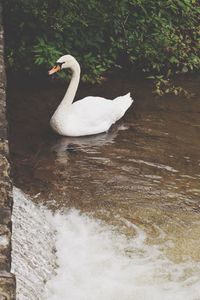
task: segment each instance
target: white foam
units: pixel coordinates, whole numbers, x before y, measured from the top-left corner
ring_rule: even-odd
[[[114,232],[108,227],[86,216],[81,215],[76,211],[72,211],[64,216],[58,216],[54,219],[57,228],[60,228],[57,238],[56,244],[59,267],[57,271],[57,275],[48,282],[46,288],[48,289],[45,299],[52,300],[63,300],[67,299],[76,300],[90,300],[94,299],[99,300],[138,300],[142,299],[149,300],[171,299],[178,300],[200,299],[200,286],[199,282],[200,276],[199,270],[187,278],[186,274],[188,267],[193,268],[193,264],[183,264],[177,265],[169,261],[156,246],[148,246],[145,242],[146,237],[145,233],[136,226],[132,224],[138,235],[133,240],[127,240],[127,238]]]
[[[196,300],[200,299],[200,269],[199,265],[192,262],[181,264],[175,264],[168,259],[161,250],[159,246],[149,246],[146,242],[147,237],[145,232],[125,219],[121,220],[129,227],[133,227],[136,233],[136,237],[132,239],[128,239],[124,236],[120,234],[114,229],[90,217],[80,213],[76,210],[71,210],[62,215],[50,216],[50,213],[44,209],[40,209],[27,201],[27,205],[31,207],[30,212],[34,216],[36,224],[34,226],[29,216],[23,216],[27,219],[27,222],[31,222],[33,228],[39,222],[40,232],[36,235],[30,236],[29,232],[23,231],[23,243],[20,249],[14,249],[16,256],[18,251],[26,253],[29,257],[28,262],[22,261],[20,255],[18,264],[25,264],[18,272],[18,279],[25,276],[31,278],[33,272],[38,272],[38,279],[32,281],[32,288],[36,291],[32,297],[26,298],[23,296],[24,290],[18,292],[18,299],[63,300],[150,300]],[[34,265],[26,265],[26,263],[30,264],[31,258],[35,256],[34,250],[39,261],[39,267],[36,271]],[[44,240],[42,248],[37,241],[40,235],[43,237],[50,235],[52,241]],[[33,250],[31,253],[27,252],[26,244],[29,240],[32,239]],[[14,198],[20,202],[21,192],[16,189]],[[52,274],[56,257],[58,266],[56,270],[56,274]],[[57,250],[56,256],[52,252],[54,242]],[[42,251],[42,259],[40,259],[39,251]],[[26,283],[22,287],[26,290]],[[39,293],[36,284],[40,287]],[[42,281],[48,280],[46,284]],[[14,231],[19,230],[17,227]],[[23,224],[23,220],[19,221]],[[39,276],[42,272],[43,276]]]

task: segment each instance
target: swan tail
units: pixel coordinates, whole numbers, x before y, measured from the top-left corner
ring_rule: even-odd
[[[134,100],[131,96],[129,91],[129,93],[123,96],[117,97],[118,98],[114,99],[115,105],[117,102],[117,106],[116,106],[118,111],[117,118],[118,121],[125,113],[132,104],[134,101]]]

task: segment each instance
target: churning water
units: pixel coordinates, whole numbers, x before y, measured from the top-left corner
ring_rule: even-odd
[[[54,215],[46,208],[36,206],[31,199],[15,187],[14,192],[13,227],[13,256],[12,271],[17,275],[17,300],[94,300],[138,300],[142,299],[149,300],[171,299],[176,300],[200,300],[200,264],[190,260],[180,263],[175,263],[168,259],[162,248],[172,247],[169,243],[164,245],[148,245],[148,235],[137,226],[124,219],[120,220],[125,226],[132,228],[135,233],[134,237],[129,238],[118,232],[117,228],[109,226],[91,217],[76,210],[72,210]],[[162,240],[165,234],[160,231],[160,239]]]

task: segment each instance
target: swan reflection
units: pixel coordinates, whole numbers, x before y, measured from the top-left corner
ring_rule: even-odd
[[[63,137],[59,138],[55,144],[51,147],[51,149],[55,154],[56,152],[57,161],[61,163],[67,162],[69,154],[70,155],[72,155],[78,153],[79,151],[83,152],[92,153],[97,153],[98,149],[108,144],[114,143],[119,131],[128,129],[128,127],[120,123],[117,127],[116,125],[108,132],[106,132],[98,135],[94,135],[82,137]]]

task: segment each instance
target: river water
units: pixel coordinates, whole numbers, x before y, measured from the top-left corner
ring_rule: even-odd
[[[105,300],[120,299],[128,300],[153,299],[200,299],[200,174],[200,99],[199,78],[187,78],[180,82],[196,95],[190,98],[167,96],[160,98],[153,97],[149,84],[145,82],[110,80],[99,86],[81,86],[77,98],[87,95],[97,95],[112,98],[130,91],[135,100],[134,104],[123,119],[113,126],[109,132],[95,136],[79,138],[59,137],[50,130],[48,123],[51,115],[64,94],[64,87],[53,83],[24,82],[20,84],[9,83],[8,100],[10,131],[10,147],[15,188],[14,192],[15,200],[13,219],[13,270],[18,276],[18,299],[88,300],[93,299]]]

